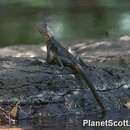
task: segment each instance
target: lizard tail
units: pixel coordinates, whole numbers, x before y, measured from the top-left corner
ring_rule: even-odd
[[[100,99],[99,95],[98,95],[94,86],[88,77],[85,72],[82,68],[80,64],[77,64],[76,67],[76,69],[86,83],[90,89],[97,102],[100,107],[102,111],[102,113],[105,113],[106,111],[105,107]]]

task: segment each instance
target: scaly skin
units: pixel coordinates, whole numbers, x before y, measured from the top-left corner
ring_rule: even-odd
[[[87,75],[84,70],[80,61],[81,61],[81,59],[79,60],[70,53],[69,53],[67,49],[62,46],[58,41],[54,39],[54,37],[50,35],[47,29],[47,24],[42,23],[42,24],[39,25],[38,29],[39,31],[45,39],[46,40],[47,50],[47,63],[51,64],[51,63],[55,62],[55,63],[60,65],[62,70],[63,69],[65,65],[66,66],[70,67],[74,72],[74,73],[78,73],[80,77],[84,80],[86,84],[90,89],[97,102],[101,109],[102,113],[105,113],[105,108],[98,95],[93,84],[89,79]]]

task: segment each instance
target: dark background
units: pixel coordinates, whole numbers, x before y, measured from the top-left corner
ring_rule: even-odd
[[[57,38],[63,41],[73,41],[80,40],[80,41],[88,39],[101,39],[107,37],[115,37],[123,35],[126,35],[130,33],[130,0],[0,0],[0,46],[6,45],[19,44],[37,44],[42,42],[42,38],[36,30],[35,23],[42,20],[47,19],[50,27],[51,27],[52,31]]]

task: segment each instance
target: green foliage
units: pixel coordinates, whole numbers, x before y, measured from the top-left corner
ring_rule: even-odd
[[[8,5],[11,4],[21,4],[31,6],[36,7],[39,6],[37,7],[41,6],[43,7],[44,6],[48,6],[49,3],[48,0],[0,0],[0,4]]]

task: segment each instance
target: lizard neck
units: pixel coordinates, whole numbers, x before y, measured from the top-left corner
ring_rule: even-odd
[[[54,38],[52,34],[47,32],[44,32],[43,35],[46,43],[48,43],[48,41]]]

